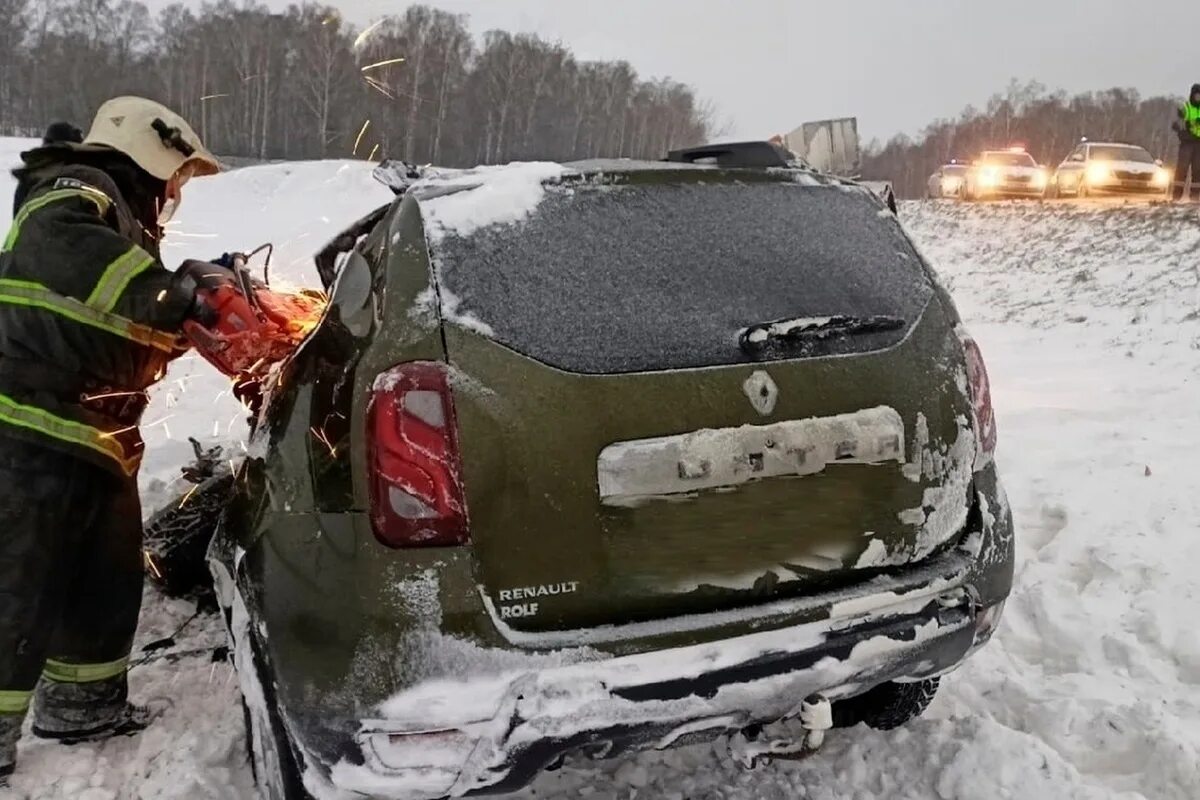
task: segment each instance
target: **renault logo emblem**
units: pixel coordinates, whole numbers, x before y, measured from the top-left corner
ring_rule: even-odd
[[[743,384],[743,389],[755,410],[762,416],[770,415],[775,408],[779,392],[778,387],[766,371],[756,369]]]

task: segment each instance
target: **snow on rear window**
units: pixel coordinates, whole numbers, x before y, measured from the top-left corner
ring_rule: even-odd
[[[421,205],[427,236],[434,241],[448,235],[467,236],[480,228],[500,224],[510,224],[521,221],[538,206],[545,194],[544,183],[561,177],[565,170],[561,165],[547,162],[532,162],[502,166],[477,168],[422,183],[417,191],[425,192],[465,187],[465,190],[423,201]]]
[[[540,203],[518,225],[458,225],[453,232],[431,238],[441,289],[455,299],[455,307],[487,323],[494,339],[524,354],[564,370],[587,373],[649,371],[741,363],[768,358],[760,352],[748,353],[739,345],[739,333],[749,326],[777,320],[839,316],[890,316],[906,321],[902,328],[825,341],[804,353],[772,351],[771,358],[868,351],[896,343],[916,320],[932,292],[918,259],[891,215],[878,216],[878,205],[865,193],[785,183],[713,184],[547,185]]]

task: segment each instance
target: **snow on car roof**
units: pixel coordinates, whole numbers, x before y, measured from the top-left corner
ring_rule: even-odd
[[[1102,142],[1090,141],[1085,144],[1095,147],[1107,147],[1124,148],[1142,150],[1146,150],[1146,148],[1140,145],[1126,143],[1112,142]]]

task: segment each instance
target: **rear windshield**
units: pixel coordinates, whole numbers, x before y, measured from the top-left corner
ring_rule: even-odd
[[[1090,151],[1091,158],[1095,160],[1106,160],[1148,163],[1154,163],[1154,159],[1148,151],[1138,147],[1104,146],[1091,146]]]
[[[466,237],[448,236],[437,241],[435,252],[444,302],[484,322],[494,339],[528,356],[564,370],[587,373],[651,371],[870,350],[894,344],[918,318],[932,291],[918,258],[893,217],[860,189],[783,183],[552,186],[534,213],[524,223],[486,227]],[[863,318],[885,316],[905,321],[898,329],[865,332],[824,342],[816,349],[770,348],[770,356],[741,345],[740,336],[748,327],[778,320],[822,318],[840,315]]]

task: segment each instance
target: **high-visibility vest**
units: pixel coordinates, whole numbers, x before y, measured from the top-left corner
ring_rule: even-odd
[[[1181,116],[1187,129],[1193,137],[1200,139],[1200,105],[1194,104],[1189,101],[1184,103],[1181,109]]]

